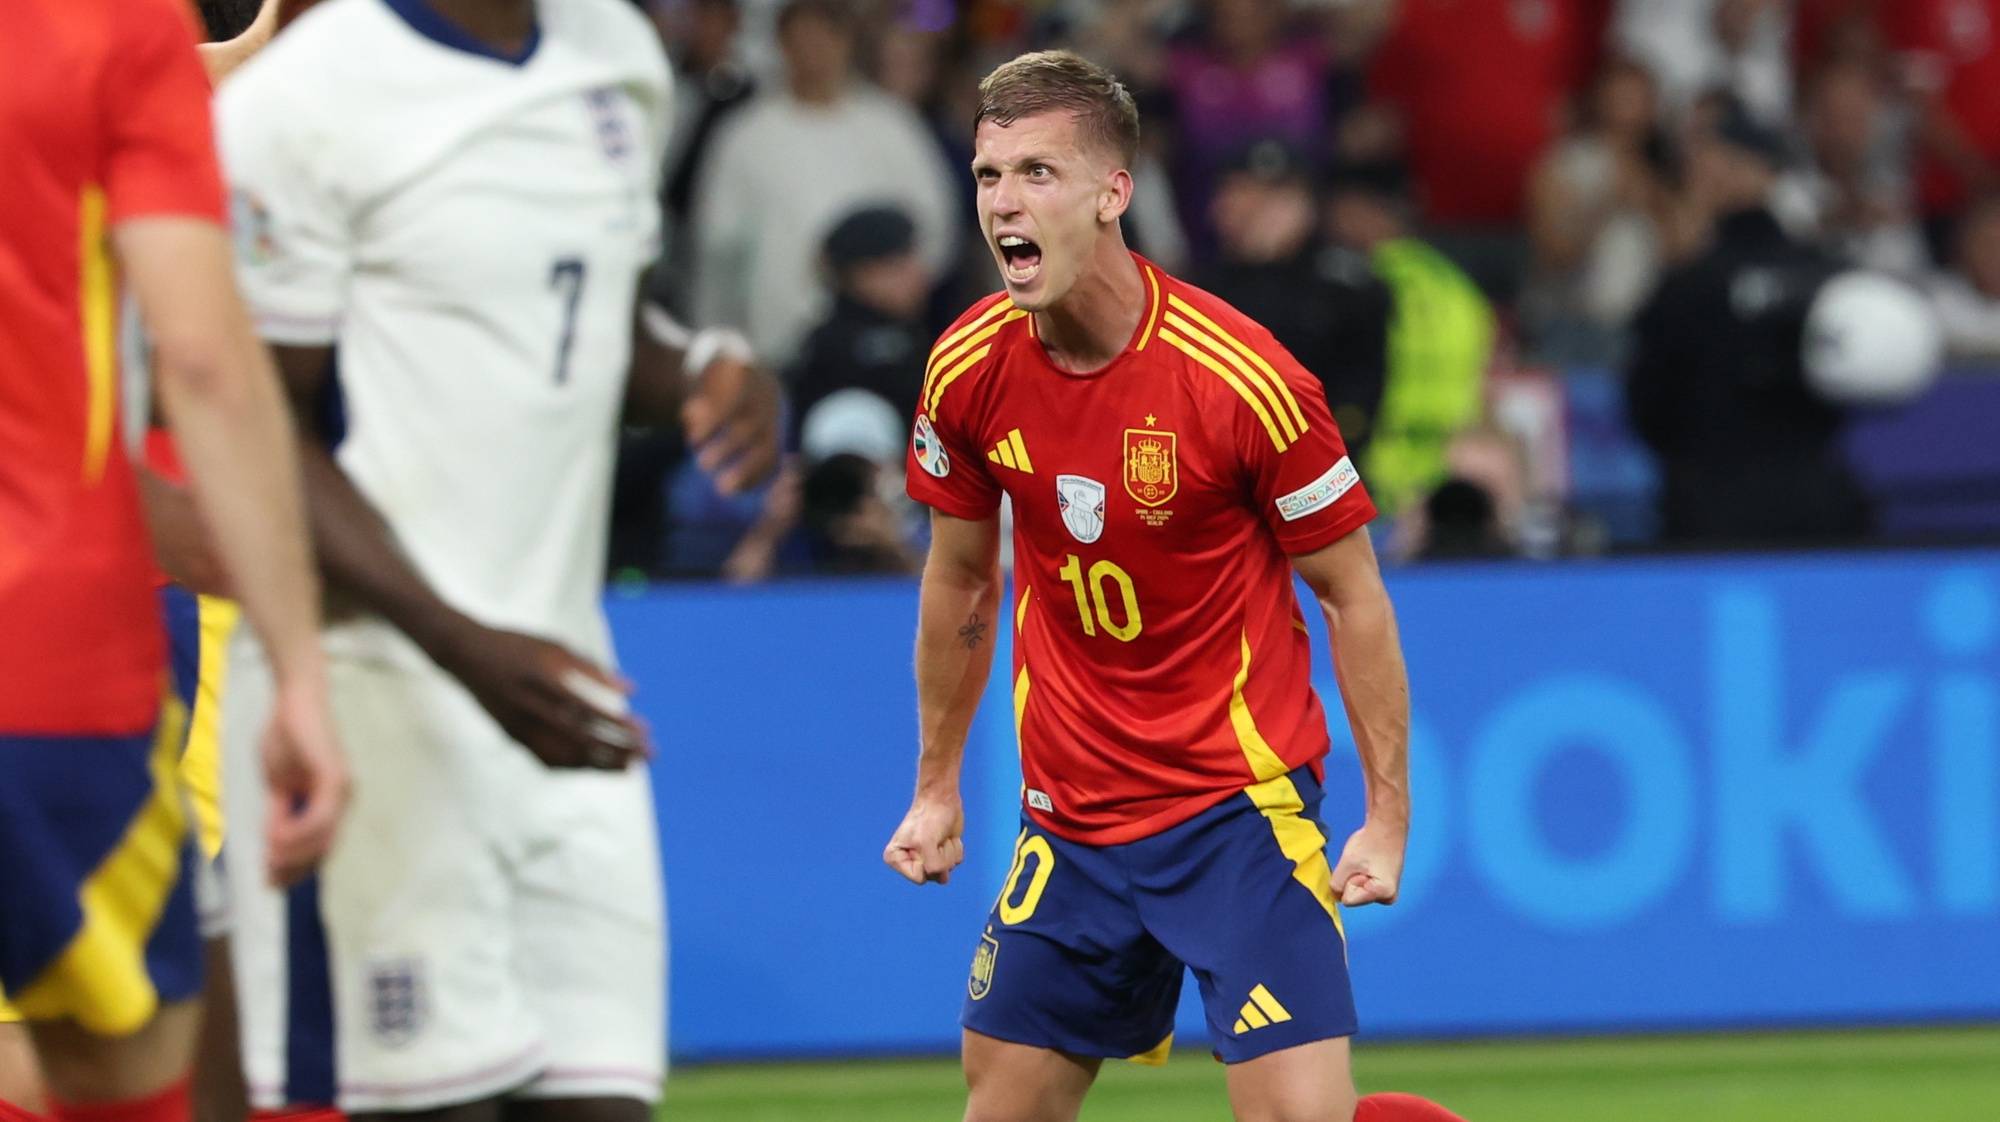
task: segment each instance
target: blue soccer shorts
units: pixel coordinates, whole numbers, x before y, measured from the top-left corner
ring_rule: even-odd
[[[1120,845],[1094,846],[1067,841],[1025,821],[1009,876],[975,951],[961,1023],[981,1035],[1083,1056],[1164,1062],[1186,968],[1197,980],[1215,1053],[1231,1064],[1312,1041],[1353,1035],[1357,1028],[1343,933],[1317,813],[1323,794],[1309,768],[1249,788],[1190,820],[1153,836]]]

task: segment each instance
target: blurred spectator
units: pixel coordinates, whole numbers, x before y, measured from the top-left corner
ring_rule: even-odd
[[[1751,117],[1769,127],[1782,127],[1791,112],[1792,80],[1790,40],[1791,16],[1785,0],[1619,0],[1611,32],[1615,48],[1641,62],[1655,76],[1666,111],[1675,116],[1687,110],[1702,95],[1719,90],[1742,106]]]
[[[1880,70],[1887,61],[1887,49],[1879,10],[1890,0],[1794,0],[1792,12],[1792,55],[1795,72],[1809,73],[1829,64],[1854,63]]]
[[[1242,148],[1246,138],[1269,137],[1284,140],[1315,163],[1325,158],[1335,122],[1363,99],[1362,83],[1352,71],[1336,68],[1319,38],[1294,34],[1286,0],[1206,0],[1198,34],[1169,52],[1160,105],[1154,109],[1147,124],[1172,137],[1171,166],[1185,226],[1192,234],[1198,256],[1214,245],[1208,210],[1215,183],[1226,162]]]
[[[1396,514],[1436,485],[1444,476],[1446,446],[1454,434],[1481,419],[1485,373],[1492,349],[1494,324],[1490,306],[1466,274],[1438,251],[1412,236],[1407,177],[1398,165],[1378,164],[1343,167],[1334,178],[1325,211],[1332,242],[1365,255],[1390,292],[1394,309],[1388,336],[1385,386],[1362,466],[1371,494],[1384,513]]]
[[[915,221],[920,253],[934,273],[942,272],[956,245],[952,186],[935,142],[912,109],[855,78],[852,67],[853,31],[847,10],[832,0],[790,0],[778,15],[778,34],[784,61],[783,89],[761,94],[720,131],[709,165],[699,173],[693,233],[698,245],[694,320],[745,327],[760,355],[779,366],[788,363],[824,304],[815,265],[828,230],[840,217],[862,205],[887,201],[903,206]]]
[[[1968,211],[1958,230],[1952,270],[1937,277],[1931,294],[1945,333],[1948,354],[1957,358],[2000,359],[2000,197],[1988,197]]]
[[[737,40],[742,22],[737,0],[685,0],[666,21],[673,50],[675,82],[673,112],[665,171],[665,202],[669,219],[679,228],[693,203],[696,170],[702,165],[719,126],[736,110],[749,103],[755,91],[755,81],[738,56]]]
[[[821,400],[840,389],[857,388],[871,391],[891,405],[899,417],[913,417],[931,340],[922,318],[933,279],[916,250],[914,225],[902,210],[892,207],[868,207],[848,215],[837,224],[824,242],[822,274],[830,280],[834,296],[831,310],[806,339],[788,377],[797,416],[804,418]]]
[[[1443,481],[1396,522],[1389,548],[1392,555],[1407,560],[1452,560],[1500,558],[1524,555],[1523,542],[1538,531],[1530,522],[1537,509],[1531,501],[1526,459],[1520,443],[1496,427],[1481,424],[1457,433],[1447,445]]]
[[[1370,70],[1371,93],[1400,113],[1409,164],[1415,176],[1423,214],[1437,243],[1462,263],[1489,291],[1511,299],[1526,264],[1526,244],[1519,231],[1528,173],[1553,139],[1563,104],[1588,66],[1589,45],[1580,41],[1579,0],[1401,0]]]
[[[1277,140],[1254,144],[1236,159],[1220,179],[1210,211],[1218,242],[1218,260],[1195,273],[1194,281],[1267,327],[1282,345],[1320,379],[1344,439],[1357,458],[1363,454],[1383,392],[1391,298],[1386,285],[1374,275],[1367,258],[1355,250],[1328,244],[1319,236],[1316,203],[1301,155]]]
[[[1906,80],[1919,101],[1924,159],[1919,170],[1919,196],[1926,217],[1933,220],[1933,247],[1944,245],[1947,221],[1974,196],[2000,188],[2000,0],[1897,0],[1881,5],[1886,35],[1903,60]]]
[[[1712,136],[1700,137],[1688,164],[1689,191],[1716,215],[1713,244],[1695,259],[1670,271],[1638,318],[1627,384],[1628,410],[1635,430],[1657,455],[1663,474],[1663,538],[1677,544],[1809,543],[1857,539],[1869,527],[1865,502],[1848,469],[1840,443],[1845,413],[1814,396],[1805,385],[1801,354],[1804,319],[1812,294],[1839,266],[1823,253],[1789,239],[1768,206],[1781,159],[1782,139],[1738,109],[1727,114]]]
[[[1575,130],[1541,159],[1529,187],[1528,219],[1534,254],[1534,277],[1523,299],[1523,314],[1543,355],[1563,361],[1605,361],[1613,354],[1615,339],[1657,280],[1662,260],[1660,225],[1668,191],[1664,175],[1665,149],[1651,75],[1629,59],[1608,60],[1582,101]]]
[[[827,574],[914,573],[919,569],[919,557],[907,542],[892,506],[885,500],[885,470],[878,462],[850,453],[838,453],[818,463],[806,476],[802,485],[801,524],[814,571]]]
[[[1780,183],[1779,217],[1794,236],[1812,239],[1850,264],[1906,276],[1918,274],[1930,263],[1915,213],[1901,128],[1876,74],[1860,62],[1830,63],[1815,74],[1805,89],[1802,124],[1809,164]]]
[[[914,572],[919,536],[914,528],[922,514],[903,494],[902,460],[906,437],[906,416],[871,391],[851,387],[829,394],[806,414],[801,425],[800,463],[789,464],[769,491],[755,519],[745,528],[719,569],[732,583],[755,583],[787,570],[833,573]]]
[[[1448,479],[1427,497],[1422,507],[1425,531],[1414,560],[1462,560],[1503,558],[1514,554],[1500,523],[1492,496],[1478,485],[1456,477]]]

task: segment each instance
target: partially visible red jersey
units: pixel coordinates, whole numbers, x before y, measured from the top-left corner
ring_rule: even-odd
[[[1050,363],[1027,314],[1000,293],[975,306],[942,336],[931,357],[908,458],[909,494],[945,514],[974,520],[994,515],[1004,492],[1013,504],[1016,590],[1014,696],[1028,815],[1057,835],[1091,844],[1118,844],[1161,832],[1252,785],[1320,761],[1330,746],[1325,714],[1309,683],[1311,653],[1289,557],[1321,548],[1364,525],[1375,514],[1326,405],[1321,385],[1264,329],[1220,300],[1136,258],[1148,298],[1145,314],[1123,354],[1093,375],[1069,374]]]
[[[1500,225],[1519,223],[1528,175],[1557,132],[1566,100],[1587,73],[1591,55],[1577,34],[1588,16],[1579,0],[1399,0],[1391,28],[1369,66],[1370,94],[1401,111],[1409,163],[1427,217],[1447,224]]]
[[[1896,0],[1879,8],[1883,32],[1918,86],[1935,97],[1940,108],[1956,123],[1975,152],[1990,165],[2000,165],[2000,0]],[[1928,154],[1919,162],[1918,189],[1923,210],[1931,214],[1947,213],[1969,201],[1971,188],[1948,165]]]
[[[117,280],[108,252],[107,233],[123,221],[154,215],[192,216],[221,224],[226,211],[211,136],[208,83],[198,57],[193,12],[185,0],[6,0],[0,7],[0,161],[6,177],[6,205],[0,208],[0,734],[122,734],[145,729],[156,716],[164,668],[160,613],[153,595],[153,566],[121,423],[116,354]]]

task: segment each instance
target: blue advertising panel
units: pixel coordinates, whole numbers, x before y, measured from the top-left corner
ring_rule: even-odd
[[[2000,553],[1953,553],[1432,568],[1391,573],[1414,685],[1413,778],[1417,811],[1401,903],[1347,913],[1363,1032],[1389,1035],[1993,1017],[2000,1003]],[[912,888],[880,865],[880,850],[908,802],[916,744],[911,652],[915,589],[904,581],[658,590],[611,605],[623,659],[662,748],[656,767],[672,919],[674,1051],[682,1057],[950,1049],[978,928],[1005,872],[1019,809],[1011,713],[999,673],[967,753],[968,862],[948,887]],[[1337,718],[1325,813],[1336,850],[1362,806],[1350,738]],[[1184,1004],[1183,1030],[1199,1036],[1200,1018]],[[1316,685],[1331,698],[1332,678],[1322,658]]]

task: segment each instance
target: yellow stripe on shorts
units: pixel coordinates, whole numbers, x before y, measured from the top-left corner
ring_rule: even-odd
[[[219,597],[201,596],[198,601],[199,631],[198,676],[187,741],[180,763],[179,776],[189,795],[203,857],[214,861],[222,848],[224,833],[221,797],[221,728],[222,692],[226,683],[228,645],[241,615],[236,603]]]
[[[123,837],[78,890],[83,922],[67,946],[35,980],[12,999],[19,1014],[29,1020],[72,1019],[88,1032],[106,1036],[126,1036],[144,1026],[157,1011],[159,1000],[144,957],[160,915],[178,882],[188,824],[176,768],[188,713],[180,701],[170,696],[164,705],[151,756],[153,793],[132,819]]]

